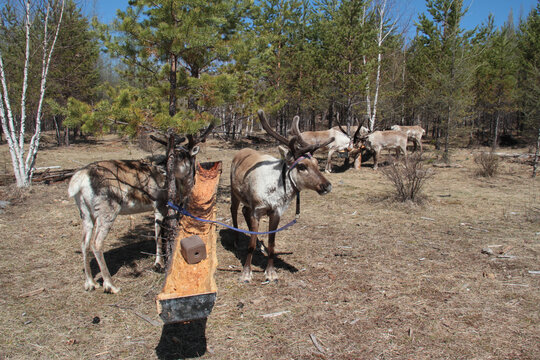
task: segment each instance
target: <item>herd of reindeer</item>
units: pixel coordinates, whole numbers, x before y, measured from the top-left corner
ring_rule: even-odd
[[[299,117],[295,116],[292,122],[290,138],[281,135],[270,126],[263,111],[259,110],[258,115],[265,131],[279,142],[280,159],[249,148],[241,149],[233,158],[230,171],[231,193],[231,214],[234,228],[238,228],[237,212],[239,205],[243,204],[242,213],[251,232],[258,232],[260,217],[269,216],[268,259],[265,275],[267,281],[276,281],[278,276],[274,266],[275,233],[281,217],[295,196],[305,189],[313,190],[322,195],[329,193],[333,187],[320,170],[318,162],[313,153],[319,149],[328,149],[328,155],[325,172],[331,172],[331,158],[333,153],[346,150],[357,157],[353,166],[358,169],[361,164],[361,150],[367,150],[373,155],[374,161],[373,169],[377,169],[379,154],[384,149],[395,149],[397,154],[402,153],[407,157],[407,141],[411,141],[422,150],[421,139],[425,132],[420,126],[404,126],[394,125],[391,130],[370,132],[363,126],[353,127],[354,135],[350,138],[340,126],[328,130],[299,132]],[[161,236],[161,224],[167,213],[167,194],[164,165],[146,160],[106,160],[92,163],[77,171],[70,181],[68,189],[69,196],[73,197],[79,210],[83,226],[82,249],[85,277],[85,290],[93,290],[100,286],[91,275],[89,251],[90,247],[102,273],[104,292],[115,293],[121,290],[114,285],[103,254],[103,244],[117,216],[153,211],[156,248],[155,269],[164,269],[164,258]],[[199,145],[212,130],[210,126],[199,138],[188,134],[175,149],[176,165],[174,170],[180,203],[186,201],[194,184],[196,156],[199,151]],[[257,243],[257,235],[251,234],[247,255],[240,278],[244,283],[252,280],[251,262]]]

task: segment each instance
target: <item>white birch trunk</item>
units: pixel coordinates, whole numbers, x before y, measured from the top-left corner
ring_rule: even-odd
[[[382,0],[380,4],[376,7],[379,14],[379,27],[377,35],[377,45],[378,49],[377,60],[377,68],[375,82],[375,92],[373,100],[373,107],[371,103],[369,78],[366,74],[367,85],[366,83],[366,95],[367,113],[369,120],[369,128],[371,132],[374,129],[376,120],[378,99],[381,80],[382,50],[382,46],[386,38],[392,32],[396,25],[398,20],[396,20],[389,26],[388,31],[384,32],[384,25],[387,6],[387,0]],[[367,63],[366,58],[367,57],[363,56],[364,67]]]
[[[41,123],[42,109],[46,88],[46,81],[51,59],[59,32],[64,10],[65,0],[62,0],[59,19],[50,48],[48,41],[48,24],[50,13],[50,3],[47,3],[43,37],[43,52],[41,78],[40,92],[36,114],[35,123],[35,131],[30,142],[25,162],[24,159],[24,140],[26,120],[26,107],[28,80],[30,37],[30,0],[26,0],[25,5],[25,22],[26,38],[25,57],[22,81],[20,127],[16,132],[14,117],[10,103],[7,81],[1,51],[0,54],[0,80],[2,84],[2,91],[0,95],[0,118],[3,130],[6,135],[11,156],[16,182],[18,187],[26,187],[30,186],[39,145],[41,130]]]
[[[5,133],[12,160],[12,163],[17,185],[22,186],[24,175],[24,169],[21,167],[23,163],[23,159],[20,148],[18,143],[18,139],[15,128],[15,124],[11,108],[6,78],[4,68],[2,55],[0,51],[0,80],[2,84],[2,93],[0,97],[0,115],[4,134]]]

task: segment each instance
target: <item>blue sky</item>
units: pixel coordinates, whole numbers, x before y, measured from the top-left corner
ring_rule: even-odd
[[[512,9],[516,25],[520,16],[526,17],[531,10],[536,6],[538,0],[463,0],[466,6],[470,5],[469,11],[465,16],[462,23],[462,28],[469,29],[486,21],[489,13],[493,13],[495,20],[495,25],[499,26],[506,22],[509,14]],[[394,0],[403,16],[404,20],[411,19],[407,34],[414,37],[415,31],[414,22],[417,21],[419,13],[425,12],[425,0]],[[114,19],[117,9],[125,9],[129,0],[95,0],[95,9],[86,9],[90,14],[95,13],[102,22],[110,22]]]

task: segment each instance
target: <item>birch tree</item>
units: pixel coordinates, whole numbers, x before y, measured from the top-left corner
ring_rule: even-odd
[[[7,69],[4,65],[2,47],[0,47],[0,119],[10,152],[17,187],[26,187],[30,186],[38,151],[41,132],[42,111],[46,89],[48,71],[57,38],[59,33],[63,15],[65,2],[49,1],[38,3],[27,0],[23,4],[22,14],[25,39],[22,82],[20,101],[16,107],[12,100],[16,96],[9,90],[14,87],[7,76]],[[41,31],[41,72],[37,104],[32,120],[27,114],[27,103],[28,85],[31,54],[31,38],[32,32]],[[30,120],[34,122],[34,132],[30,140],[27,151],[25,149],[25,142],[26,126]],[[36,24],[42,15],[44,24]]]
[[[391,21],[388,20],[389,8],[388,0],[380,0],[375,6],[374,12],[377,23],[377,32],[376,36],[377,52],[377,61],[375,81],[375,85],[373,101],[371,101],[371,97],[370,82],[368,78],[366,81],[366,113],[369,120],[369,127],[370,131],[374,130],[377,113],[377,109],[381,79],[381,70],[383,50],[383,44],[388,37],[395,29],[399,19],[397,18]],[[366,55],[364,53],[363,58],[364,66],[367,65]],[[365,9],[364,11],[364,18],[365,16]]]

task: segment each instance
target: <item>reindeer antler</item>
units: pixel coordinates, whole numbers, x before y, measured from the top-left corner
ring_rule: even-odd
[[[273,129],[269,124],[266,118],[264,111],[260,108],[257,112],[262,126],[267,133],[283,144],[289,147],[291,143],[291,141],[280,134]]]
[[[270,126],[262,109],[258,109],[258,114],[261,124],[267,133],[289,148],[292,152],[294,157],[297,158],[309,152],[313,153],[319,148],[327,145],[335,139],[332,136],[329,140],[322,144],[311,144],[306,141],[305,140],[299,130],[298,124],[299,122],[299,116],[296,116],[293,118],[291,131],[294,136],[290,139],[288,139],[278,133]]]
[[[161,139],[153,135],[150,135],[150,138],[155,141],[162,145],[167,146],[167,140]],[[175,143],[179,144],[180,143],[184,142],[186,139],[186,138],[182,136],[175,135]]]
[[[310,152],[310,153],[314,153],[318,149],[327,145],[335,140],[333,136],[322,144],[316,143],[317,144],[312,144],[306,141],[299,129],[299,116],[295,116],[293,119],[291,131],[296,138],[298,143],[301,147],[296,149],[300,155]]]
[[[206,138],[211,132],[215,126],[212,122],[205,130],[200,137],[195,137],[191,134],[187,134],[188,141],[188,145],[189,149],[191,149],[197,145],[198,143],[202,143],[206,141]]]

